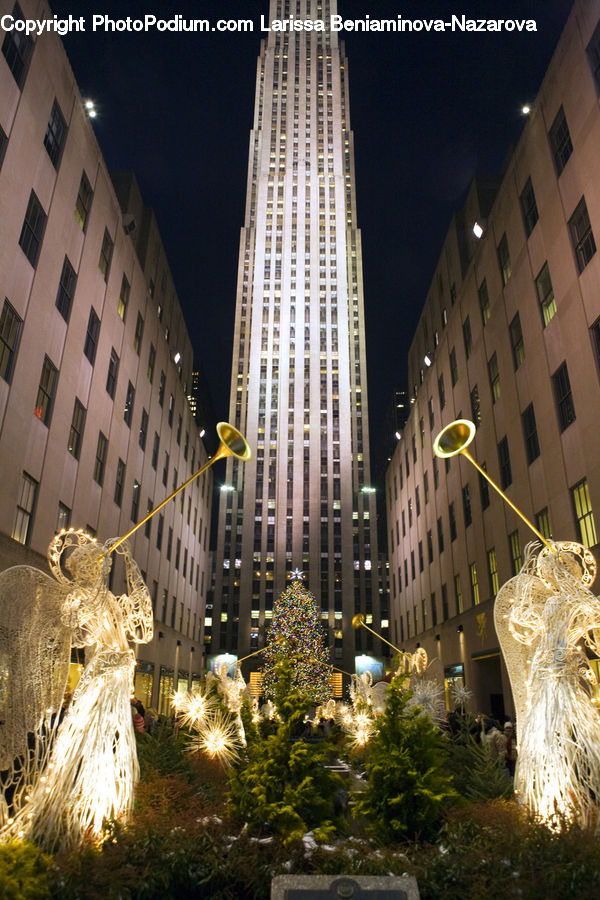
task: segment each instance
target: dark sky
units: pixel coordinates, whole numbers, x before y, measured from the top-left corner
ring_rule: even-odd
[[[476,172],[497,172],[523,125],[520,106],[534,98],[571,6],[570,0],[396,0],[338,0],[343,18],[447,18],[453,13],[470,17],[536,19],[536,33],[345,33],[349,69],[351,122],[355,137],[358,218],[362,230],[372,442],[379,440],[384,411],[394,387],[405,383],[406,355],[448,224]],[[57,15],[88,16],[88,32],[65,37],[65,45],[83,95],[94,99],[100,111],[94,128],[110,169],[134,169],[147,205],[154,207],[195,348],[210,381],[218,418],[227,418],[239,232],[243,223],[249,132],[252,122],[261,13],[267,17],[269,0],[184,0],[152,3],[103,0],[102,4],[57,0],[51,6]],[[158,17],[253,18],[254,33],[108,34],[90,31],[93,12],[120,18],[153,13]]]

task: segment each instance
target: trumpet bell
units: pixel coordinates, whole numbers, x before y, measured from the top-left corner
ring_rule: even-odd
[[[223,447],[222,455],[230,455],[243,462],[250,460],[252,457],[252,451],[245,438],[240,431],[230,424],[225,422],[219,422],[216,427],[217,432],[220,442]],[[215,456],[219,455],[218,452]]]
[[[434,453],[441,458],[448,458],[456,455],[464,451],[469,445],[475,437],[476,429],[474,423],[469,420],[463,419],[453,421],[448,425],[439,433],[435,439],[433,447]]]
[[[353,616],[351,624],[354,629],[360,628],[365,622],[365,617],[362,613],[358,613]]]

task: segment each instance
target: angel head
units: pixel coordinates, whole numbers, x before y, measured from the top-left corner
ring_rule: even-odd
[[[98,542],[94,540],[89,543],[75,548],[65,562],[65,567],[76,583],[84,587],[91,587],[97,584],[103,573],[103,569],[106,565],[105,576],[110,570],[110,557],[107,561]]]

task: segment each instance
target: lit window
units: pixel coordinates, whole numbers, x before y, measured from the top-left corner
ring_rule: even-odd
[[[512,571],[512,575],[517,575],[522,566],[522,559],[521,548],[518,530],[516,530],[509,535],[509,543]]]
[[[546,262],[536,279],[536,288],[544,327],[546,327],[556,314],[556,304],[548,265]]]
[[[130,285],[125,275],[123,274],[117,309],[119,317],[124,321],[126,320],[127,309],[130,293]]]
[[[58,371],[47,356],[45,356],[35,406],[35,414],[47,427],[50,423],[58,375]]]
[[[14,527],[11,535],[14,540],[22,544],[28,544],[30,536],[33,516],[37,494],[38,482],[23,471],[19,492]]]
[[[488,372],[492,397],[494,404],[498,398],[499,399],[501,393],[500,384],[500,377],[497,356],[495,352],[488,362]]]
[[[480,594],[476,564],[477,563],[473,563],[469,566],[472,600],[472,604],[477,606],[480,602]]]
[[[570,489],[574,508],[579,541],[584,546],[588,548],[594,547],[597,543],[597,539],[594,519],[587,480],[584,479]]]
[[[486,279],[484,279],[478,289],[478,295],[483,325],[485,325],[489,319],[491,314],[489,297]]]

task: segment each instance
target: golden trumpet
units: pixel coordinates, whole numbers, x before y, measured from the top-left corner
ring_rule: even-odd
[[[365,616],[361,613],[356,613],[351,620],[352,627],[356,630],[361,627],[363,627],[389,646],[398,654],[403,654],[403,651],[398,648],[371,628],[365,623]]]
[[[472,420],[460,419],[452,422],[443,429],[436,437],[433,446],[434,454],[441,458],[448,458],[460,454],[470,461],[478,471],[531,530],[546,547],[553,551],[555,546],[545,538],[539,531],[512,502],[488,474],[474,459],[466,449],[475,437],[476,428]]]
[[[219,422],[216,427],[220,443],[216,453],[195,473],[191,476],[156,507],[147,513],[145,517],[112,545],[107,552],[111,553],[149,520],[153,516],[158,512],[217,461],[222,458],[232,456],[241,461],[245,462],[251,459],[252,451],[245,438],[233,425],[223,422]]]

